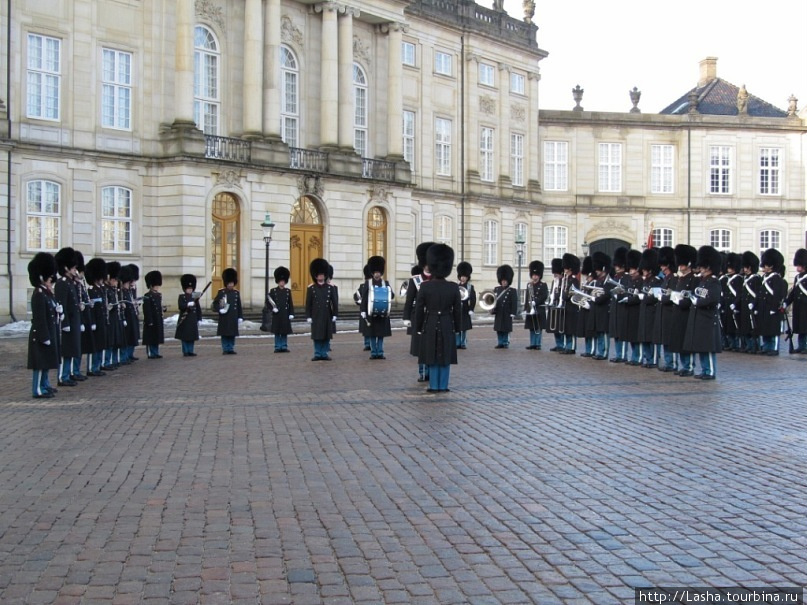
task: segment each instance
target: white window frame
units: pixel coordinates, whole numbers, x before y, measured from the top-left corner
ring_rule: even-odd
[[[478,77],[478,81],[480,85],[491,87],[495,87],[495,70],[494,66],[486,63],[480,62],[479,64]]]
[[[510,92],[514,94],[525,95],[526,93],[526,77],[522,74],[511,72],[510,77]]]
[[[453,238],[453,219],[447,215],[439,215],[436,220],[435,241],[439,243],[443,243],[452,246]]]
[[[220,91],[221,55],[218,41],[213,31],[201,24],[194,27],[194,120],[198,129],[209,135],[219,135],[221,112]]]
[[[410,170],[415,171],[416,148],[415,146],[416,124],[416,112],[407,110],[403,110],[402,115],[402,132],[403,152],[404,158],[410,165]]]
[[[132,253],[132,211],[133,197],[131,189],[120,186],[106,186],[101,189],[101,248],[103,253]]]
[[[453,126],[452,121],[444,118],[435,118],[435,173],[439,176],[451,176],[452,150],[452,130]]]
[[[286,45],[282,45],[280,49],[281,107],[281,136],[283,141],[291,147],[301,147],[299,138],[300,98],[299,86],[300,82],[299,65],[296,55],[293,50]]]
[[[658,248],[666,246],[672,247],[673,237],[674,233],[672,228],[654,228],[652,234],[654,248]]]
[[[528,235],[529,231],[529,227],[528,223],[521,221],[514,223],[514,241],[521,239],[524,241],[523,249],[524,251],[522,256],[520,266],[518,260],[518,248],[514,244],[514,259],[513,264],[516,266],[526,267],[528,262],[529,252],[529,240]]]
[[[511,133],[510,141],[511,159],[511,177],[512,185],[521,187],[524,186],[524,144],[525,136],[520,133]]]
[[[402,41],[401,54],[402,64],[408,66],[412,67],[416,67],[416,62],[417,56],[416,51],[416,47],[414,43],[406,41]]]
[[[61,77],[61,39],[38,34],[30,33],[27,36],[27,51],[28,49],[26,78],[27,84],[26,117],[54,121],[60,121]]]
[[[102,48],[102,64],[101,123],[103,127],[121,130],[131,130],[132,75],[133,57],[132,53],[109,48]]]
[[[494,164],[495,132],[493,128],[485,127],[481,127],[479,144],[480,154],[480,163],[479,170],[480,180],[487,182],[493,182],[495,177],[494,172]]]
[[[717,228],[710,230],[709,235],[710,246],[714,247],[717,251],[730,251],[732,248],[732,233],[730,229]]]
[[[550,260],[556,258],[561,258],[568,250],[568,227],[560,225],[549,225],[544,227],[544,240],[543,244],[544,252],[544,259]]]
[[[618,193],[622,191],[622,143],[598,143],[598,191],[609,193]]]
[[[551,191],[568,191],[568,142],[564,141],[544,141],[544,190]]]
[[[766,229],[759,232],[759,246],[760,254],[768,249],[773,248],[782,251],[782,235],[781,231],[774,229]]]
[[[483,264],[487,266],[494,266],[498,264],[499,229],[499,222],[494,219],[487,219],[484,223],[484,259]]]
[[[453,76],[453,59],[451,54],[441,51],[435,51],[435,65],[434,70],[436,74],[448,76]]]
[[[653,144],[651,147],[651,193],[656,194],[674,194],[674,169],[675,149],[674,145],[666,144]]]
[[[26,182],[26,248],[31,251],[51,251],[60,249],[61,221],[61,184],[44,179],[37,179]]]
[[[759,191],[760,195],[773,196],[777,196],[781,194],[781,182],[782,152],[781,148],[775,147],[764,147],[759,149]]]
[[[733,192],[732,182],[733,162],[733,147],[722,145],[714,145],[710,146],[709,159],[710,173],[709,182],[709,193],[715,195],[731,195]]]
[[[370,153],[369,144],[368,115],[369,109],[369,87],[367,77],[365,71],[358,63],[353,63],[353,90],[354,112],[354,148],[361,158],[368,158]]]

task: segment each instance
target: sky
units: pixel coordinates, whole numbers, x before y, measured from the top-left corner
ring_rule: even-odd
[[[699,62],[708,56],[717,57],[717,76],[737,86],[746,85],[748,92],[784,110],[792,93],[797,97],[799,111],[807,105],[807,0],[790,0],[758,5],[737,0],[682,0],[666,5],[647,0],[536,0],[534,22],[538,27],[537,44],[550,55],[540,62],[540,109],[573,109],[572,89],[578,84],[585,90],[581,106],[588,111],[628,111],[632,106],[628,93],[635,85],[642,93],[639,108],[646,113],[657,113],[696,85],[699,75]],[[522,0],[504,0],[505,9],[515,18],[523,18]],[[476,0],[480,5],[491,6],[493,0]]]

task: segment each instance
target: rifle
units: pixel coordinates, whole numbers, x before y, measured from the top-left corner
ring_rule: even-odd
[[[209,281],[205,287],[198,296],[194,296],[195,293],[192,294],[193,301],[198,305],[198,302],[212,284],[212,281]],[[181,325],[189,313],[186,306],[186,309],[180,317],[178,321],[177,326]]]
[[[786,325],[786,339],[789,343],[789,354],[794,354],[795,350],[793,339],[793,330],[787,313],[787,309],[785,307],[782,311],[784,316],[784,320]]]

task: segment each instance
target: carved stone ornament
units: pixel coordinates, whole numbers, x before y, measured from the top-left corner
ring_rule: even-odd
[[[364,41],[359,38],[358,36],[354,36],[353,45],[353,49],[354,57],[361,59],[365,66],[369,66],[371,63],[371,58],[369,48]]]
[[[303,46],[303,35],[301,30],[296,27],[290,17],[283,15],[281,19],[281,38],[284,43],[291,44],[301,47]]]
[[[382,202],[387,203],[389,198],[390,192],[385,186],[381,185],[372,185],[368,191],[369,198],[371,201]]]
[[[197,16],[205,18],[219,26],[223,32],[226,30],[222,7],[216,5],[209,0],[195,0],[195,12]]]
[[[480,96],[479,101],[479,111],[484,114],[490,115],[494,115],[496,112],[496,102],[494,98],[489,96]]]
[[[609,236],[616,236],[620,239],[624,239],[624,236],[632,232],[630,225],[619,221],[613,218],[609,218],[598,222],[586,233],[586,240],[590,242]]]
[[[324,192],[324,188],[319,176],[311,175],[305,175],[298,178],[298,190],[301,195],[313,195],[321,198]]]
[[[518,122],[525,122],[526,118],[526,109],[523,105],[519,104],[512,104],[510,110],[511,115],[511,119]]]
[[[231,169],[218,173],[214,173],[216,183],[220,185],[225,185],[242,189],[242,183],[243,175],[236,171]]]

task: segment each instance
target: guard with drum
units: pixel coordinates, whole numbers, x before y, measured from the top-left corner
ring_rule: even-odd
[[[373,256],[368,259],[367,267],[371,276],[361,287],[361,319],[366,322],[365,333],[369,338],[371,350],[370,360],[385,359],[383,344],[385,337],[391,336],[390,313],[391,304],[394,297],[393,291],[388,281],[383,278],[385,267],[385,259],[380,256]]]

